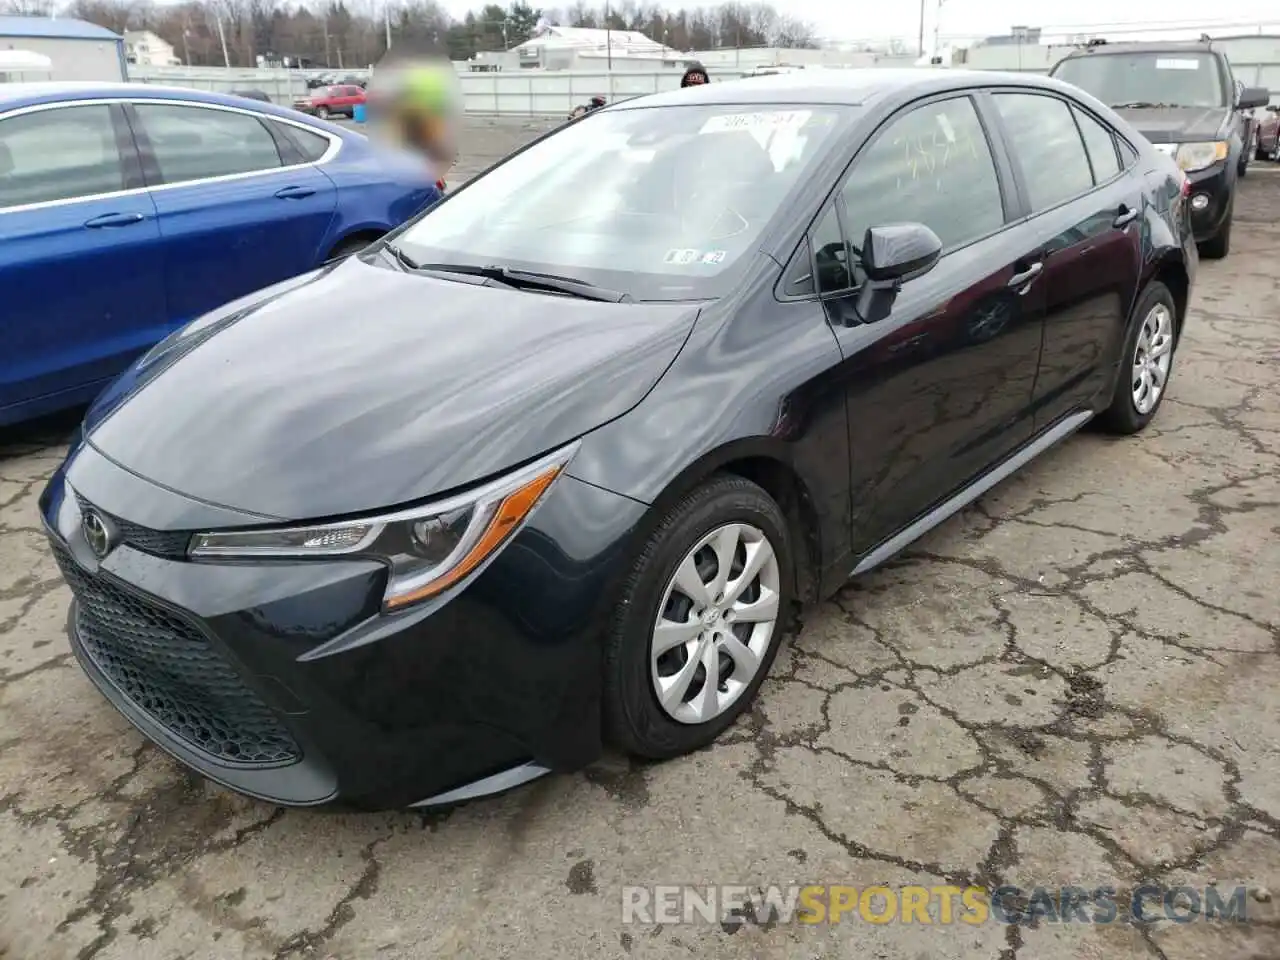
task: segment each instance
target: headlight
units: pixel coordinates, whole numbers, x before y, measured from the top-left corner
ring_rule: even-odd
[[[1213,141],[1209,142],[1194,142],[1180,144],[1176,150],[1175,159],[1179,167],[1185,171],[1193,172],[1206,168],[1217,162],[1225,159],[1228,155],[1228,144],[1224,141]]]
[[[390,568],[383,609],[391,612],[430,598],[458,583],[498,551],[525,522],[577,450],[576,442],[529,465],[470,492],[422,506],[379,516],[326,524],[202,533],[194,537],[188,553],[192,559],[370,557],[385,562]]]

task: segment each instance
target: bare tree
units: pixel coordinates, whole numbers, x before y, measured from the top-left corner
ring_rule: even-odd
[[[779,15],[769,31],[769,41],[771,46],[791,49],[814,48],[818,46],[816,34],[811,24],[798,18],[786,15]]]
[[[557,9],[540,8],[531,0],[506,0],[505,6],[490,0],[458,20],[451,18],[437,0],[119,0],[0,0],[0,12],[44,16],[58,10],[118,32],[128,29],[152,30],[173,46],[176,55],[188,65],[223,65],[223,36],[232,66],[254,66],[261,55],[295,58],[333,67],[361,67],[378,62],[386,53],[388,20],[393,49],[408,53],[446,54],[456,60],[466,60],[478,51],[503,49],[525,41],[541,18],[563,26],[602,27],[606,21],[603,1],[567,0]],[[637,31],[678,50],[741,46],[813,46],[813,29],[798,19],[780,14],[770,4],[753,0],[734,0],[718,7],[664,8],[654,0],[608,0],[608,26]]]
[[[55,3],[51,0],[3,0],[0,4],[0,14],[19,16],[33,16],[46,17],[55,12]]]

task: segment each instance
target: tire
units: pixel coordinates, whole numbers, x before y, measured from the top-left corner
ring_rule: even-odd
[[[376,238],[371,239],[367,237],[350,237],[339,243],[330,253],[323,263],[327,264],[342,260],[364,249],[376,241]]]
[[[327,106],[319,106],[316,111],[316,116],[322,120],[329,120],[331,116],[331,112]]]
[[[792,613],[794,579],[787,522],[777,503],[758,485],[736,476],[718,475],[686,496],[663,517],[643,546],[625,582],[606,640],[604,656],[603,711],[606,737],[618,748],[645,759],[668,759],[709,745],[751,704],[774,659]],[[753,603],[775,593],[778,612],[766,637],[761,627],[744,621],[718,621],[714,609],[705,617],[697,617],[697,609],[673,582],[686,557],[705,538],[729,533],[752,537],[758,534],[772,548],[774,564],[745,586],[740,596]],[[724,646],[713,646],[715,667],[720,677],[714,715],[701,719],[707,700],[705,659],[698,656],[707,639],[728,629],[739,650],[745,647],[754,652],[754,673],[735,665],[751,662],[732,659]],[[666,623],[687,622],[694,631],[656,662],[650,657],[658,620],[665,615]],[[662,706],[656,689],[659,676],[677,686],[672,708]],[[716,571],[716,541],[696,554],[701,570]],[[738,540],[728,582],[730,589],[739,579],[745,554]],[[690,667],[684,704],[676,677],[683,676]],[[773,590],[766,593],[762,587],[772,574]]]
[[[1233,194],[1228,213],[1217,233],[1208,240],[1199,245],[1201,256],[1207,259],[1223,259],[1229,254],[1234,210],[1234,196]]]
[[[1120,369],[1110,406],[1098,417],[1103,430],[1118,435],[1131,435],[1142,431],[1154,417],[1167,394],[1169,381],[1173,375],[1179,322],[1175,300],[1170,290],[1161,282],[1153,281],[1144,290],[1137,303],[1130,321],[1119,363]],[[1151,407],[1140,406],[1135,395],[1138,343],[1148,322],[1158,308],[1163,308],[1168,318],[1168,329],[1164,332],[1168,339],[1168,363],[1160,391]]]

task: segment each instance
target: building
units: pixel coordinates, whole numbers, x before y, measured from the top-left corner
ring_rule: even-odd
[[[181,66],[183,61],[176,57],[174,47],[152,31],[125,31],[123,38],[127,62],[140,66]]]
[[[513,51],[521,68],[566,69],[590,69],[602,67],[610,60],[633,64],[642,63],[649,69],[660,68],[664,62],[672,64],[683,61],[685,55],[637,31],[611,30],[592,28],[545,26],[534,37],[515,47]]]
[[[107,29],[77,19],[16,16],[0,16],[0,51],[21,50],[46,56],[51,62],[50,78],[56,80],[119,81],[128,80],[123,38]]]
[[[1042,31],[1041,27],[1013,26],[1007,35],[990,36],[985,38],[975,45],[993,46],[1016,45],[1035,45],[1040,43]]]

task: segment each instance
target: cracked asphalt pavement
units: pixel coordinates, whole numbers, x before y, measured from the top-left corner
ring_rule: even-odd
[[[209,786],[145,743],[90,685],[72,659],[64,634],[68,595],[42,537],[35,504],[45,478],[61,456],[70,418],[0,437],[0,957],[47,960],[287,960],[293,958],[559,957],[880,958],[1260,960],[1280,956],[1280,909],[1258,887],[1280,890],[1280,262],[1280,171],[1258,169],[1242,184],[1232,256],[1203,265],[1168,398],[1151,430],[1128,440],[1084,432],[1025,469],[891,563],[804,616],[750,713],[712,750],[652,767],[610,757],[580,775],[560,776],[446,813],[347,814],[282,811]],[[770,923],[623,926],[621,889],[626,884],[945,883],[1114,886],[1124,895],[1143,882],[1255,887],[1247,924],[872,925],[859,920],[815,927]],[[470,172],[501,155],[538,123],[472,122]]]

